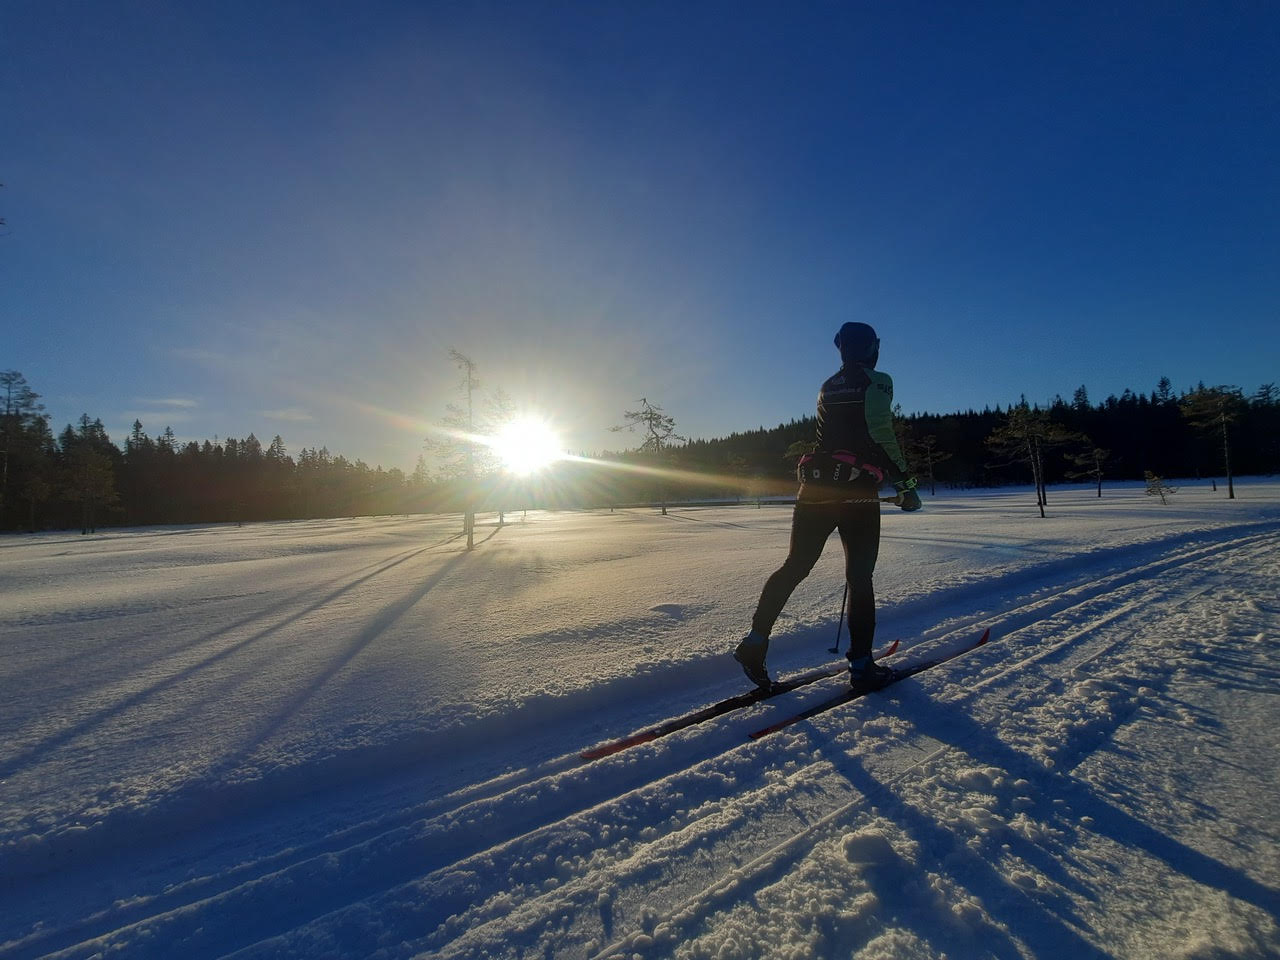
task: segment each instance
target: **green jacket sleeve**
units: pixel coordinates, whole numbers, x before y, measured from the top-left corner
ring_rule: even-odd
[[[890,375],[877,371],[868,371],[871,383],[866,392],[865,411],[869,435],[873,441],[883,452],[883,463],[891,465],[890,474],[887,479],[894,483],[909,476],[907,464],[893,429],[892,418],[893,384]]]

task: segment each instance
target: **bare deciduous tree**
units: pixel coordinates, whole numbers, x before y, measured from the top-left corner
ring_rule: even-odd
[[[477,410],[481,383],[476,374],[478,366],[471,358],[455,349],[450,351],[450,358],[462,375],[459,385],[463,399],[461,404],[448,403],[446,416],[441,419],[442,433],[427,438],[426,447],[437,460],[445,477],[462,482],[463,489],[464,527],[468,550],[474,549],[475,506],[484,498],[484,480],[499,469],[499,460],[490,443],[485,442],[513,420],[517,411],[515,402],[503,391],[499,389],[484,397],[482,406]],[[499,501],[499,524],[505,521],[504,505]]]
[[[444,474],[448,477],[464,482],[463,531],[466,537],[466,549],[471,550],[474,546],[475,505],[478,451],[475,436],[474,395],[481,384],[476,376],[477,365],[471,358],[452,348],[449,357],[462,374],[460,385],[464,405],[448,404],[446,416],[440,421],[446,431],[441,435],[427,438],[427,447],[441,461]]]

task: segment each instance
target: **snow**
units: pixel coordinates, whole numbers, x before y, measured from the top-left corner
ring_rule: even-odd
[[[518,514],[481,523],[474,552],[464,551],[457,517],[412,517],[39,535],[0,541],[0,957],[505,957],[1208,958],[1280,956],[1280,841],[1275,824],[1280,723],[1280,483],[1238,482],[1236,501],[1190,480],[1163,506],[1136,487],[1051,489],[1048,519],[1040,520],[1027,490],[940,494],[918,515],[886,509],[878,579],[881,646],[901,638],[901,664],[960,648],[990,626],[993,642],[892,688],[753,741],[746,735],[840,689],[839,677],[589,763],[577,752],[741,691],[745,681],[727,653],[746,627],[762,582],[785,554],[791,511],[780,505]],[[841,551],[833,541],[778,623],[769,662],[776,675],[828,662],[841,600]]]

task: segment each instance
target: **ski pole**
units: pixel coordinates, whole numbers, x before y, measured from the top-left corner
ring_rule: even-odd
[[[834,646],[829,648],[829,652],[835,654],[839,653],[840,636],[845,617],[845,612],[848,595],[848,583],[846,581],[842,597],[842,601],[835,642]]]
[[[838,501],[845,504],[883,504],[887,503],[900,504],[900,496],[894,496],[850,499]]]

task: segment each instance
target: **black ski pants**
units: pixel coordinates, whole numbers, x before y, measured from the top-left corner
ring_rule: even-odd
[[[766,581],[752,621],[753,630],[767,638],[790,595],[812,570],[833,530],[839,531],[845,555],[845,575],[848,586],[847,618],[850,641],[849,659],[871,655],[876,623],[873,575],[878,555],[880,532],[880,507],[878,502],[801,502],[797,503],[793,518],[789,553],[784,563]]]

